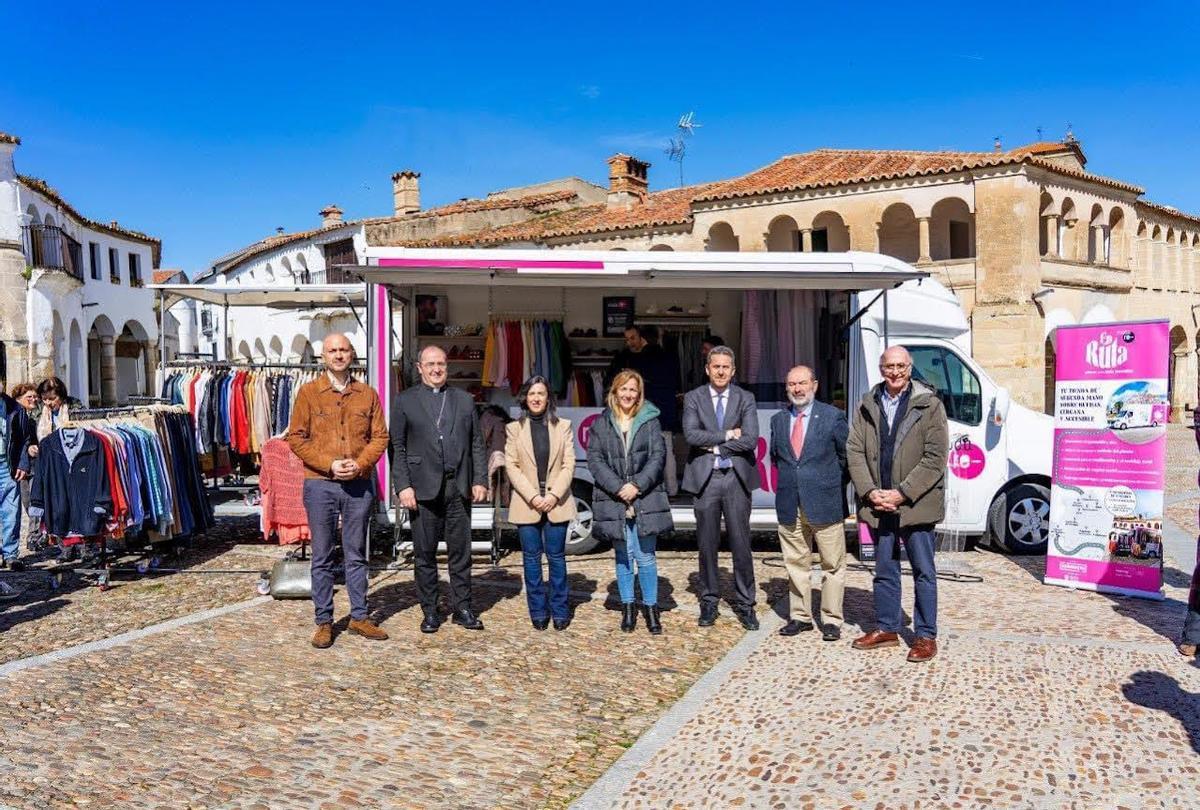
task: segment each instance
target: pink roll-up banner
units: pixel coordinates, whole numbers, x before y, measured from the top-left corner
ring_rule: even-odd
[[[1056,357],[1054,454],[1045,583],[1157,599],[1162,599],[1163,522],[1166,456],[1166,426],[1169,418],[1170,322],[1156,321],[1065,326],[1056,329]]]

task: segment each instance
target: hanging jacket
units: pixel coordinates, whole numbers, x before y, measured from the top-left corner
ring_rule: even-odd
[[[89,432],[83,430],[82,447],[73,462],[69,462],[62,443],[63,429],[52,434],[39,445],[39,472],[33,480],[30,502],[30,516],[43,518],[48,533],[62,538],[70,534],[93,536],[101,534],[105,524],[105,516],[112,512],[113,504],[106,472],[105,459],[99,440]]]

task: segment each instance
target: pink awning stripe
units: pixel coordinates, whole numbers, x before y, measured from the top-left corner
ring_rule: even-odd
[[[387,258],[379,258],[378,267],[389,267],[456,269],[470,268],[491,269],[605,269],[604,261],[567,260],[506,260],[484,259],[456,259],[452,261],[447,259]]]

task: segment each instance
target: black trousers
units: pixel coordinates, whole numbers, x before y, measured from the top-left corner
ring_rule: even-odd
[[[437,551],[439,543],[444,540],[447,550],[452,611],[470,607],[471,583],[471,553],[470,504],[453,479],[446,479],[436,499],[419,501],[412,519],[414,550],[414,576],[422,609],[426,613],[437,613],[438,589]]]
[[[720,595],[718,560],[721,520],[723,514],[733,562],[734,597],[731,601],[735,608],[749,608],[755,605],[756,588],[749,525],[752,499],[734,470],[714,470],[705,486],[694,501],[699,551],[699,599],[702,606],[719,603]]]

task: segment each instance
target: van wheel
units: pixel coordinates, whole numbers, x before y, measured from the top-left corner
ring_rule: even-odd
[[[592,486],[584,482],[578,481],[572,483],[572,496],[575,502],[576,510],[576,515],[568,525],[565,550],[567,555],[577,555],[589,553],[599,545],[599,540],[592,535],[593,514],[591,505],[592,497]]]
[[[1003,492],[993,501],[989,513],[989,527],[993,544],[1007,553],[1017,555],[1029,555],[1044,554],[1047,548],[1049,531],[1050,495],[1048,488],[1040,484],[1022,483]]]

